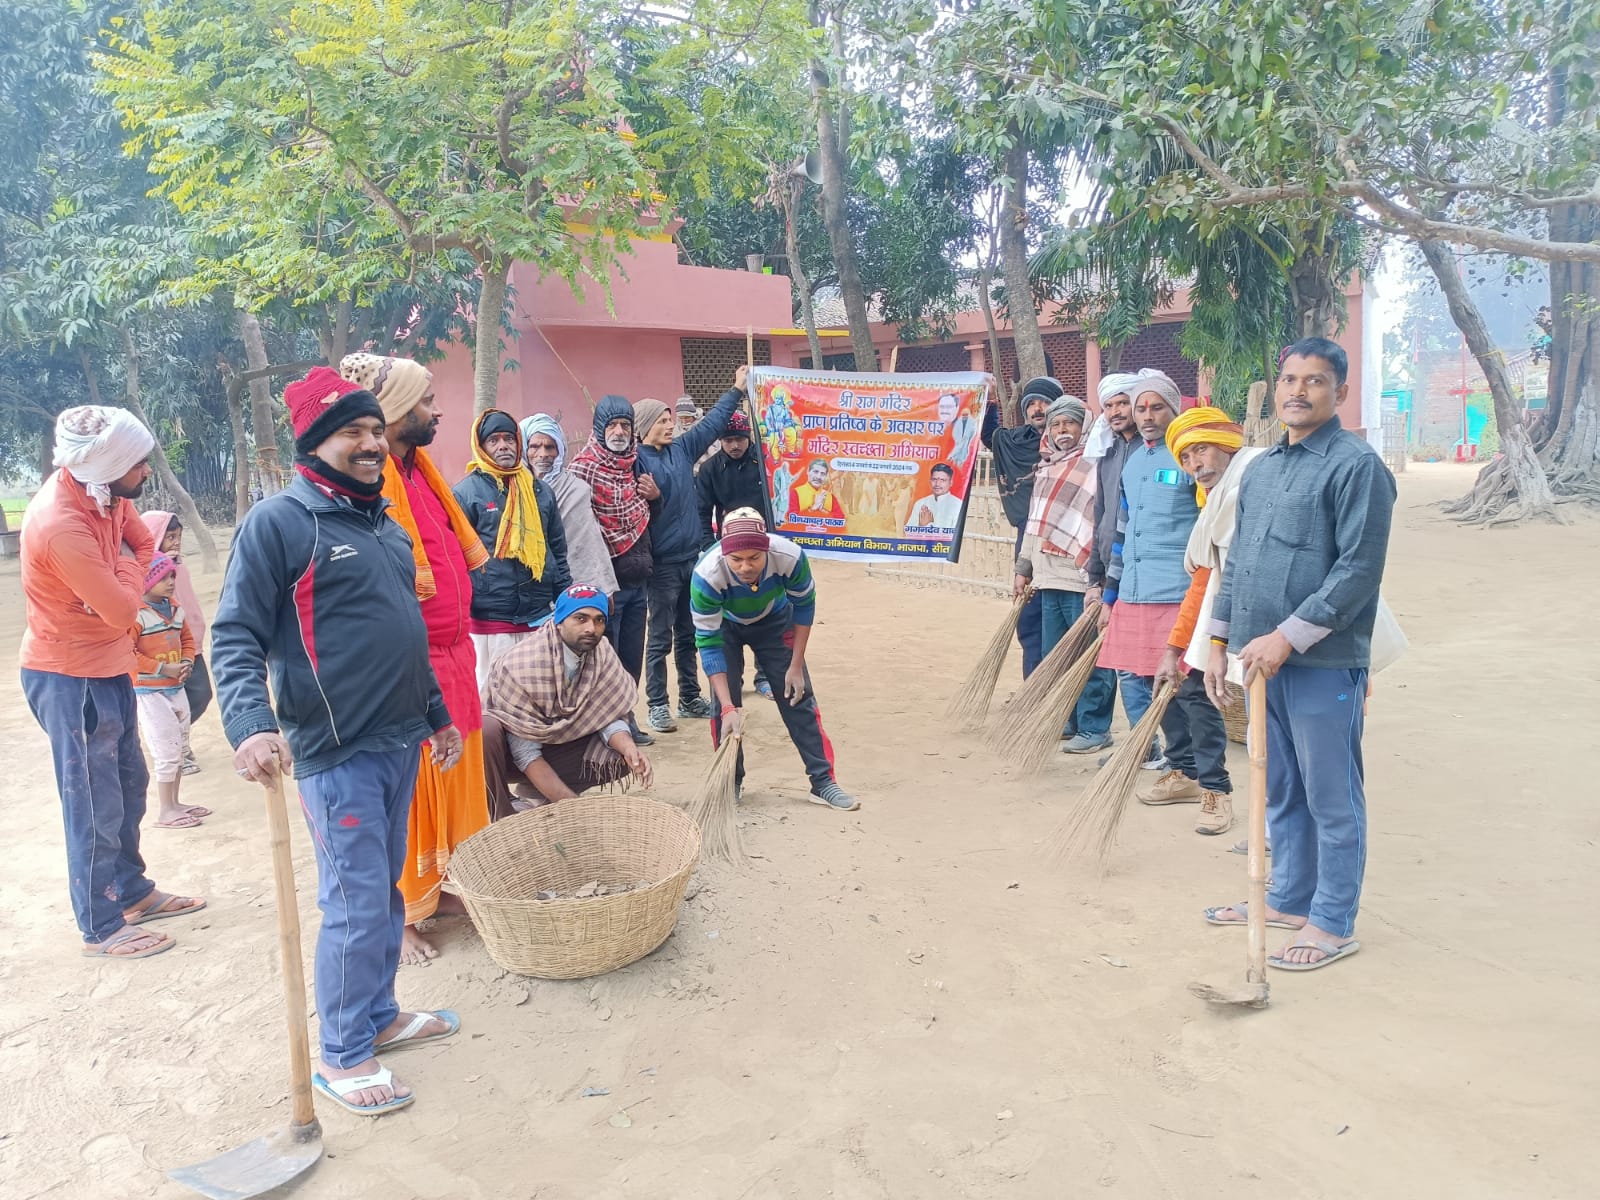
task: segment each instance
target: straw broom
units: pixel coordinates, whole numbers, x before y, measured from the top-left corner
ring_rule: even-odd
[[[1167,708],[1176,693],[1169,681],[1163,680],[1156,692],[1150,707],[1074,807],[1051,835],[1048,843],[1051,857],[1058,860],[1071,856],[1086,857],[1104,874],[1128,800],[1140,775],[1141,768]]]
[[[1003,714],[995,714],[994,721],[997,728],[1003,723],[1008,726],[1019,715],[1025,720],[1035,712],[1036,706],[1055,690],[1056,686],[1077,664],[1085,649],[1098,633],[1097,624],[1102,605],[1096,601],[1086,606],[1082,614],[1049,652],[1008,702]]]
[[[977,726],[983,723],[1000,673],[1012,645],[1021,611],[1031,595],[1031,589],[1027,589],[1016,600],[990,640],[981,656],[951,701],[946,714],[949,719],[963,726]]]
[[[739,752],[742,741],[742,733],[723,738],[714,754],[703,779],[686,811],[701,829],[703,858],[734,862],[744,859],[737,814],[736,777]]]
[[[1049,691],[1032,703],[1031,707],[1016,713],[1016,718],[999,730],[994,739],[995,748],[1002,757],[1018,766],[1024,776],[1037,774],[1050,759],[1052,751],[1059,741],[1064,723],[1077,704],[1096,665],[1102,638],[1091,625],[1089,632],[1092,639]],[[1017,709],[1017,701],[1013,700],[1011,708]]]

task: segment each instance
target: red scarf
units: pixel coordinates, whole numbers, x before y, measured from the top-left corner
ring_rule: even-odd
[[[619,455],[593,435],[574,458],[567,470],[590,485],[593,495],[593,509],[610,554],[615,559],[636,545],[649,522],[649,505],[638,493],[634,468],[637,451],[633,448]]]

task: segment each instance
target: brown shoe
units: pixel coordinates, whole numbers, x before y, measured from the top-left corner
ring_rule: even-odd
[[[1195,828],[1196,832],[1203,835],[1219,835],[1227,832],[1233,824],[1233,817],[1230,794],[1206,790],[1201,793],[1201,808]]]
[[[1185,803],[1195,803],[1201,800],[1202,793],[1197,780],[1188,777],[1176,769],[1164,772],[1151,787],[1138,793],[1138,798],[1141,803],[1155,806]]]

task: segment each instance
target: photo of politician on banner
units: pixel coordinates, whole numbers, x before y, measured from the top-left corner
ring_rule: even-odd
[[[993,380],[983,373],[915,373],[860,376],[760,366],[749,372],[750,397],[774,518],[773,530],[797,542],[812,556],[866,561],[904,558],[956,560],[977,460],[980,426]]]

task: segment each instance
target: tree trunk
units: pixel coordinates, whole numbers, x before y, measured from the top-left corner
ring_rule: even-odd
[[[1600,423],[1596,419],[1596,406],[1600,401],[1600,326],[1592,299],[1600,282],[1600,273],[1590,264],[1554,263],[1549,264],[1551,321],[1551,345],[1542,461],[1551,471],[1552,490],[1558,495],[1600,498],[1596,480],[1597,452],[1600,448]],[[1550,235],[1592,240],[1600,231],[1600,205],[1566,205],[1550,211]]]
[[[1110,346],[1103,342],[1101,343],[1102,371],[1107,374],[1119,372],[1125,344],[1119,343]]]
[[[53,424],[47,424],[40,430],[39,463],[39,476],[41,481],[48,478],[55,469],[54,464],[54,445],[55,437]]]
[[[822,173],[822,215],[837,273],[858,372],[870,373],[878,370],[876,351],[872,340],[866,299],[857,264],[846,213],[846,162],[834,116],[826,68],[818,58],[810,60],[810,85],[817,117],[819,150]],[[811,25],[821,28],[822,18],[819,3],[813,2],[810,7]]]
[[[232,436],[234,468],[235,523],[241,522],[250,507],[250,490],[249,451],[244,414],[243,397],[246,385],[243,381],[234,377],[227,380],[225,395]]]
[[[1485,375],[1492,396],[1501,446],[1501,457],[1481,471],[1472,493],[1446,508],[1464,520],[1488,523],[1512,521],[1535,515],[1547,515],[1559,520],[1548,481],[1522,421],[1504,360],[1486,326],[1481,313],[1458,272],[1457,259],[1451,247],[1440,241],[1423,241],[1418,244],[1445,297],[1453,319]]]
[[[511,260],[497,257],[491,261],[480,263],[481,286],[474,327],[474,417],[497,406],[499,381],[501,373],[501,323],[504,312]]]
[[[996,400],[1000,404],[1003,423],[1009,426],[1018,423],[1020,418],[1012,412],[1011,393],[1000,366],[1000,346],[991,293],[995,267],[991,261],[987,261],[980,267],[977,280],[979,305],[984,319],[997,390]]]
[[[1335,337],[1342,323],[1339,291],[1334,282],[1331,257],[1323,251],[1305,250],[1289,266],[1289,283],[1295,306],[1295,322],[1298,337]]]
[[[1004,159],[1004,168],[1008,179],[1000,224],[1001,264],[1018,365],[1019,382],[1049,374],[1035,308],[1028,268],[1026,199],[1027,195],[1028,151],[1019,126],[1014,123],[1009,128],[1012,144]]]
[[[824,370],[822,350],[816,326],[814,306],[810,286],[800,260],[795,209],[803,185],[798,179],[781,183],[778,190],[784,221],[785,248],[792,285],[798,294],[803,326],[807,336],[814,370]]]
[[[251,415],[255,442],[257,475],[263,496],[274,494],[284,486],[284,472],[277,441],[277,418],[268,378],[264,374],[250,378],[249,384]],[[238,314],[238,326],[250,372],[264,372],[269,365],[259,319],[252,313],[241,310]]]
[[[209,529],[202,519],[190,494],[177,478],[166,455],[160,439],[143,407],[140,389],[140,357],[129,329],[124,325],[120,328],[125,374],[125,405],[152,434],[155,440],[152,456],[154,469],[165,490],[171,495],[185,529],[193,532],[200,545],[203,572],[207,574],[215,573],[219,566],[217,547]],[[93,373],[85,353],[79,349],[86,378],[92,378]]]

